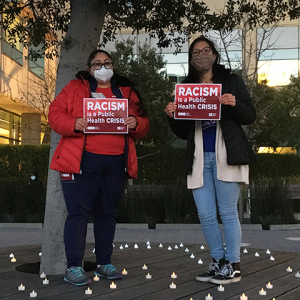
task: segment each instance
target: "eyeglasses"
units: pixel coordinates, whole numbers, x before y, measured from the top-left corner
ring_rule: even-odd
[[[91,63],[91,68],[94,70],[100,70],[102,67],[103,65],[106,69],[110,69],[112,67],[112,63],[113,62],[109,61],[102,63],[99,61],[94,62],[92,65]]]
[[[192,55],[198,56],[199,55],[201,54],[199,53],[203,53],[205,55],[209,54],[213,51],[212,50],[210,47],[206,47],[201,50],[199,49],[194,49],[192,53]]]

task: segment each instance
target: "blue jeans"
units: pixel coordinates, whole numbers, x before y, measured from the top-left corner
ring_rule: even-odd
[[[240,262],[241,229],[238,217],[237,204],[240,192],[240,184],[235,182],[225,182],[217,179],[217,170],[215,152],[204,152],[204,169],[203,174],[204,183],[203,187],[193,190],[193,195],[197,208],[200,221],[204,236],[209,246],[211,255],[214,259],[218,260],[224,257],[227,260],[233,262]],[[224,250],[222,233],[217,219],[217,207],[223,224],[224,232],[224,238],[226,246],[226,251]]]

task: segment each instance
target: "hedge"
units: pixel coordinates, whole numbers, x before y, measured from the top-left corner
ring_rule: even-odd
[[[138,145],[137,149],[139,168],[138,178],[134,180],[134,184],[140,185],[144,184],[149,185],[161,185],[184,183],[186,182],[185,167],[185,149],[181,148],[175,148],[169,145],[161,146],[152,146]],[[11,178],[27,178],[31,172],[36,171],[44,183],[47,177],[49,160],[49,155],[50,145],[21,145],[17,146],[5,145],[0,145],[0,178],[6,179]],[[267,177],[271,178],[278,177],[300,177],[300,156],[293,154],[256,154],[257,162],[250,166],[250,180],[261,177]]]

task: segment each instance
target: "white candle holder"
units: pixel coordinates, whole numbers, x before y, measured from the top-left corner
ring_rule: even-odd
[[[85,294],[90,295],[92,294],[92,290],[88,287],[85,291]]]
[[[113,281],[110,285],[110,289],[116,289],[117,286]]]
[[[244,293],[240,296],[240,300],[248,300],[248,298]]]
[[[176,279],[177,277],[177,276],[174,271],[171,275],[172,280],[173,279]]]
[[[300,278],[300,273],[297,271],[295,274],[296,279],[297,278]]]
[[[289,265],[288,268],[285,270],[288,272],[292,272],[293,271],[292,268],[291,269]]]
[[[127,275],[128,273],[126,269],[123,269],[122,274],[123,275]]]
[[[99,281],[100,279],[96,274],[93,278],[94,281]]]
[[[273,289],[273,285],[269,282],[268,283],[266,286],[267,289]]]
[[[272,255],[270,258],[271,261],[274,261],[275,259]]]
[[[146,276],[146,279],[152,279],[152,275],[149,274],[149,272]]]
[[[149,268],[144,264],[142,267],[143,270],[147,270]]]
[[[43,281],[44,286],[45,285],[49,284],[49,281],[46,277]]]
[[[44,273],[40,274],[40,278],[46,278],[46,274],[43,272]]]
[[[266,291],[262,288],[259,292],[259,295],[265,296],[266,295]]]
[[[218,288],[218,291],[222,292],[226,289],[221,285],[219,286],[218,286],[217,290]]]
[[[170,285],[170,289],[176,289],[176,284],[173,283],[173,281]]]
[[[213,298],[209,293],[205,298],[205,300],[213,300]]]
[[[31,298],[36,297],[37,297],[37,293],[33,290],[30,294],[30,296]]]
[[[22,282],[19,287],[18,285],[18,290],[20,291],[24,291],[25,290],[25,286],[23,284],[22,286]]]

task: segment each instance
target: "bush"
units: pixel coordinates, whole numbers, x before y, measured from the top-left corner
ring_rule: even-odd
[[[254,181],[250,188],[250,200],[251,222],[254,224],[262,224],[265,229],[268,229],[269,225],[274,224],[291,224],[296,223],[293,213],[293,203],[289,196],[288,187],[284,179],[280,178],[261,178]]]

